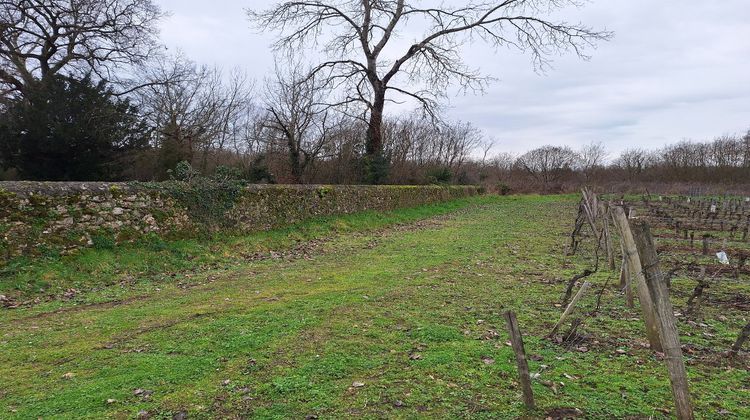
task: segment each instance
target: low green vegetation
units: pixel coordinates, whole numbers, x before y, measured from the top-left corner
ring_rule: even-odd
[[[567,280],[590,264],[588,253],[566,258],[564,250],[577,202],[574,196],[484,197],[386,213],[369,213],[312,221],[287,229],[248,236],[166,242],[155,240],[120,248],[105,242],[76,256],[43,258],[5,269],[1,291],[22,301],[39,298],[42,302],[0,311],[0,418],[170,418],[182,412],[190,418],[306,418],[386,417],[407,418],[542,418],[561,408],[579,409],[586,418],[665,418],[673,407],[665,364],[647,348],[638,309],[628,309],[614,284],[617,273],[602,271],[589,278],[595,286],[575,314],[584,320],[573,346],[544,338],[562,312],[559,305]],[[722,356],[743,324],[744,313],[706,305],[694,319],[706,327],[681,322],[682,341],[694,349],[686,354],[696,410],[702,418],[750,418],[750,386],[745,355],[732,362]],[[529,354],[538,409],[532,412],[524,410],[502,313],[508,309],[516,310]],[[674,279],[675,290],[684,291],[691,287],[687,280]],[[601,290],[601,308],[596,316],[585,316],[594,309]],[[675,307],[683,307],[685,293],[676,293]]]
[[[110,235],[93,235],[93,248],[80,250],[73,255],[60,256],[58,250],[39,257],[19,257],[0,267],[0,294],[21,302],[60,296],[70,291],[90,291],[94,289],[113,294],[113,290],[101,290],[107,286],[122,284],[141,286],[158,284],[162,282],[171,283],[178,279],[188,283],[194,273],[215,269],[226,269],[237,266],[248,260],[269,255],[270,251],[291,250],[309,241],[328,240],[334,236],[354,232],[370,231],[398,223],[407,223],[457,210],[476,203],[476,200],[465,199],[390,212],[362,212],[345,216],[316,218],[281,229],[240,236],[217,232],[196,238],[166,241],[155,234],[149,234],[133,243],[116,246]],[[76,303],[85,303],[91,300],[92,296],[84,296]]]

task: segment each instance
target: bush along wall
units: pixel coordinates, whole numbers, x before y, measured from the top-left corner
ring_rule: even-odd
[[[314,217],[346,214],[368,210],[389,210],[451,200],[479,194],[481,188],[470,186],[287,186],[243,185],[233,181],[202,180],[172,181],[160,183],[78,183],[0,182],[0,260],[5,261],[22,255],[68,254],[85,247],[108,247],[153,235],[168,239],[218,232],[244,233],[286,226]]]

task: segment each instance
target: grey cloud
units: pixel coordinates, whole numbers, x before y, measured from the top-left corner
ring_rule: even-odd
[[[521,151],[550,142],[578,147],[591,141],[603,141],[614,153],[629,147],[660,147],[668,142],[688,138],[703,139],[726,133],[740,132],[750,128],[750,25],[750,8],[745,0],[724,0],[720,2],[687,2],[680,0],[595,0],[582,9],[565,10],[564,19],[616,31],[616,39],[590,51],[591,61],[583,61],[571,56],[557,57],[552,69],[541,75],[534,72],[528,56],[502,48],[496,51],[477,44],[467,47],[463,54],[469,65],[499,79],[481,96],[452,93],[448,113],[453,118],[472,122],[500,141],[495,150]],[[173,12],[173,17],[164,23],[163,35],[170,48],[180,48],[197,61],[227,67],[240,66],[259,82],[273,67],[273,56],[268,48],[273,36],[254,32],[245,18],[244,8],[259,8],[272,4],[271,0],[159,0],[164,8]],[[420,32],[412,27],[398,39],[398,48],[407,45]],[[316,55],[305,51],[307,57]]]

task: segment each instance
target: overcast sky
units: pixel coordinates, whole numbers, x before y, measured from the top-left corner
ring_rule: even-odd
[[[463,54],[469,64],[498,79],[483,95],[452,95],[448,115],[452,118],[471,122],[497,141],[494,152],[506,151],[518,153],[543,144],[564,144],[576,148],[593,141],[602,141],[613,153],[632,147],[654,148],[683,139],[705,140],[724,134],[742,133],[750,128],[750,0],[693,1],[677,0],[595,0],[584,8],[567,12],[568,20],[616,32],[615,38],[591,51],[591,60],[583,61],[575,57],[556,57],[553,68],[541,75],[534,72],[528,56],[503,50],[496,51],[476,43]],[[273,68],[273,55],[269,48],[273,34],[260,34],[250,26],[243,9],[264,7],[274,3],[268,0],[155,0],[172,15],[162,23],[162,39],[170,49],[180,50],[197,62],[227,68],[239,67],[260,82]]]

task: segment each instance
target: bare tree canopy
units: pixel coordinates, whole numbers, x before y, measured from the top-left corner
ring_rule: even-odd
[[[37,80],[43,80],[56,74],[77,75],[94,73],[104,80],[112,80],[117,66],[143,62],[156,46],[157,22],[162,16],[160,9],[150,0],[0,0],[0,91],[3,97],[24,92],[25,87]]]
[[[476,39],[495,47],[514,48],[530,54],[536,68],[546,68],[552,55],[571,51],[585,58],[585,49],[611,37],[611,33],[592,29],[583,25],[552,21],[544,18],[554,11],[579,4],[576,0],[540,0],[466,1],[458,6],[424,6],[418,0],[314,0],[309,1],[282,1],[266,10],[248,12],[252,21],[262,30],[274,30],[280,33],[274,46],[278,50],[294,51],[316,44],[328,58],[313,71],[324,73],[334,87],[344,87],[345,95],[336,105],[363,105],[368,125],[366,151],[369,158],[377,158],[383,151],[382,125],[385,102],[410,98],[419,102],[426,112],[433,113],[439,99],[445,95],[448,86],[456,84],[464,89],[483,90],[489,78],[468,67],[461,57],[462,47]],[[425,28],[423,35],[415,39],[399,52],[397,46],[390,45],[392,39],[402,37],[407,25],[412,28]]]
[[[517,160],[517,165],[524,170],[536,180],[544,185],[546,190],[550,184],[559,180],[566,173],[572,171],[578,162],[580,158],[578,154],[568,147],[552,146],[544,146],[528,152],[521,156]]]
[[[329,108],[323,105],[321,97],[326,94],[324,89],[318,85],[315,77],[308,77],[301,67],[294,65],[284,72],[277,64],[275,79],[267,81],[266,87],[265,102],[269,114],[265,126],[271,131],[269,140],[283,144],[288,151],[292,177],[294,182],[301,183],[305,182],[304,176],[306,171],[320,156],[336,123]]]
[[[600,142],[592,142],[581,149],[579,153],[580,163],[581,169],[587,181],[592,180],[594,174],[598,169],[602,168],[606,161],[608,154],[604,145]]]
[[[138,92],[138,99],[146,121],[154,130],[152,141],[160,150],[160,159],[164,168],[170,168],[178,162],[183,160],[191,162],[200,154],[200,169],[205,170],[209,153],[213,150],[221,150],[229,147],[244,128],[251,100],[252,84],[241,71],[234,70],[227,80],[219,69],[198,65],[180,55],[172,57],[161,58],[141,76],[148,86]]]

